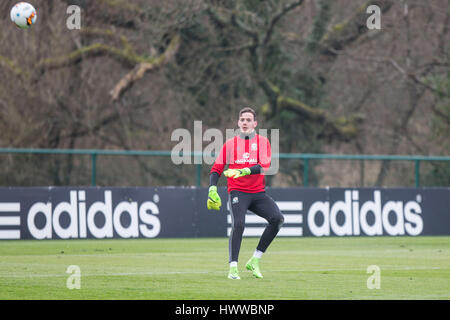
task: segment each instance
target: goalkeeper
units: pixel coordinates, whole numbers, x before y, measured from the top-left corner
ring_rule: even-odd
[[[222,172],[227,178],[228,197],[232,222],[232,228],[229,237],[229,261],[230,267],[228,278],[233,279],[240,279],[237,266],[238,260],[245,224],[245,216],[248,210],[266,219],[268,223],[261,237],[253,256],[246,264],[246,269],[251,271],[256,278],[262,278],[259,263],[262,255],[276,236],[284,221],[282,214],[273,199],[265,193],[265,182],[264,171],[270,167],[271,157],[271,148],[268,139],[259,135],[255,131],[257,124],[255,111],[247,106],[239,112],[238,126],[240,130],[240,134],[226,141],[211,170],[210,177],[210,184],[207,203],[207,208],[211,210],[220,210],[221,200],[217,192],[217,183]],[[227,163],[229,166],[228,170],[223,171]]]

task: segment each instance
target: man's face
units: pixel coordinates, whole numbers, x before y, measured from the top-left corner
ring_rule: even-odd
[[[250,134],[256,128],[257,124],[257,122],[254,118],[253,114],[249,112],[245,112],[240,115],[238,122],[238,126],[240,129],[241,133],[248,134]]]

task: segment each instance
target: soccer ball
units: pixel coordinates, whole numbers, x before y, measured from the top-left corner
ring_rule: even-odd
[[[20,2],[16,4],[16,5],[12,7],[10,15],[11,15],[11,19],[18,27],[23,29],[27,29],[34,24],[35,24],[37,16],[35,8],[30,4],[26,2]]]

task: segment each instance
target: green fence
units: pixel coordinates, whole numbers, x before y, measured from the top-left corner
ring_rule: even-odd
[[[429,161],[439,161],[450,162],[450,157],[438,156],[412,156],[390,155],[350,155],[328,154],[313,154],[282,153],[278,154],[273,154],[272,157],[278,157],[280,159],[297,159],[303,161],[303,183],[306,188],[309,184],[310,160],[316,159],[321,160],[366,160],[371,161],[376,160],[387,161],[409,161],[414,162],[414,178],[416,187],[420,187],[420,167],[422,162]],[[104,150],[82,149],[33,149],[11,148],[0,148],[0,154],[42,154],[87,155],[91,157],[91,186],[97,186],[97,160],[99,156],[138,156],[161,157],[171,157],[172,151],[162,151],[124,150]],[[201,174],[202,164],[196,164],[195,177],[197,187],[201,185]],[[203,152],[190,152],[182,155],[203,159]]]

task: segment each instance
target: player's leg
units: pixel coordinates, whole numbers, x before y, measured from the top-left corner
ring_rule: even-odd
[[[237,265],[245,224],[245,217],[251,198],[245,193],[237,191],[232,191],[229,195],[229,202],[230,212],[232,224],[231,230],[229,238],[229,254],[230,272],[228,277],[231,279],[240,279],[237,270]]]
[[[251,211],[267,220],[268,224],[265,229],[262,235],[256,249],[264,253],[278,233],[280,229],[284,222],[284,218],[274,200],[270,196],[265,193],[260,193],[262,194],[258,194],[258,198],[253,201],[249,208]]]
[[[264,193],[257,193],[248,209],[267,220],[268,224],[264,230],[257,247],[252,258],[247,262],[246,267],[247,269],[252,271],[254,276],[258,278],[262,278],[259,266],[259,261],[262,256],[278,233],[284,221],[284,218],[275,202],[271,197]]]

